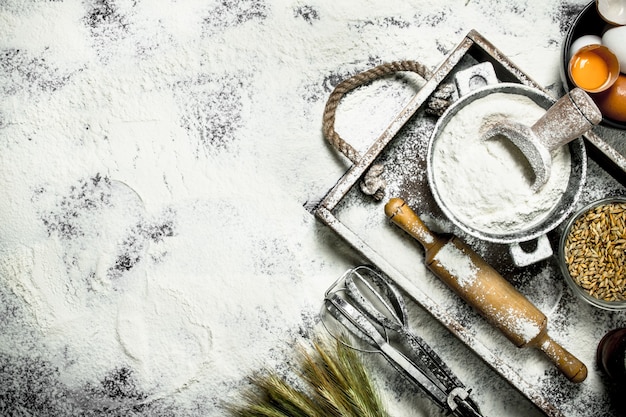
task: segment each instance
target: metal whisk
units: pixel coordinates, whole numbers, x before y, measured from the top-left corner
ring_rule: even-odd
[[[348,271],[325,292],[324,310],[344,327],[383,356],[396,369],[421,388],[441,409],[460,417],[483,417],[476,403],[469,397],[470,392],[441,359],[420,337],[410,331],[407,322],[407,313],[405,301],[399,291],[387,278],[367,266],[360,266]]]

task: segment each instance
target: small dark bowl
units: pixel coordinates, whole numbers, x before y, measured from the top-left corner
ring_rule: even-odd
[[[588,3],[577,16],[567,32],[564,40],[562,44],[562,48],[561,52],[562,62],[560,69],[561,78],[566,92],[576,87],[568,76],[569,56],[569,52],[572,42],[582,36],[587,35],[594,35],[601,36],[608,23],[598,14],[595,0]],[[604,116],[601,124],[608,127],[626,130],[626,123],[613,120]]]

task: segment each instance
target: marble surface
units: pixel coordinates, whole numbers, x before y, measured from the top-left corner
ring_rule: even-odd
[[[0,416],[72,416],[222,416],[225,403],[236,401],[252,372],[269,368],[287,374],[297,344],[319,332],[318,315],[325,289],[360,260],[351,248],[308,211],[339,179],[351,164],[326,143],[321,132],[322,111],[328,95],[339,81],[382,62],[413,59],[435,68],[472,28],[477,30],[555,97],[562,93],[559,71],[560,45],[568,25],[587,0],[538,1],[455,0],[442,4],[434,0],[389,1],[211,0],[174,1],[88,0],[25,1],[7,0],[0,3],[0,171],[0,372]],[[471,389],[486,416],[539,416],[543,413],[426,312],[415,305],[412,322]],[[376,137],[421,82],[401,82],[397,90],[388,84],[347,97],[338,114],[337,130],[361,149]],[[370,363],[393,415],[440,415],[425,396],[374,358]],[[528,273],[515,283],[535,295],[539,306],[548,309],[571,297],[560,283],[537,281]],[[550,312],[558,326],[568,322],[567,315],[584,314],[615,328],[625,324],[626,316],[591,310],[574,303]],[[568,405],[566,415],[582,415],[599,407],[584,396],[585,388],[562,389],[558,387],[541,387]],[[588,346],[583,353],[587,358],[599,334],[584,334],[587,326],[575,326],[558,336]],[[475,317],[456,304],[449,307],[468,320]],[[605,384],[592,363],[592,384]],[[541,361],[531,354],[522,354],[525,365]]]

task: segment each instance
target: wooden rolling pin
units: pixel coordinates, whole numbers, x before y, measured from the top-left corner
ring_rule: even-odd
[[[473,250],[458,238],[450,235],[438,235],[430,231],[413,211],[402,199],[393,198],[385,206],[385,214],[394,223],[419,241],[425,247],[425,262],[429,269],[497,328],[518,347],[535,347],[543,351],[565,376],[574,383],[582,382],[587,377],[587,369],[585,365],[548,336],[547,331],[547,317]]]

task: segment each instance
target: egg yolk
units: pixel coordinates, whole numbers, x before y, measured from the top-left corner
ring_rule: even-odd
[[[574,57],[570,71],[572,79],[576,85],[585,90],[594,90],[601,87],[606,82],[610,75],[610,71],[607,64],[603,58],[592,51],[582,51]]]

